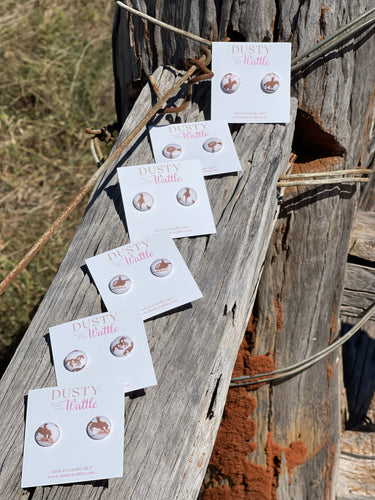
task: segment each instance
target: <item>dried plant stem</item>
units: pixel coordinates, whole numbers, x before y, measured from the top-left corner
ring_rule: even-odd
[[[86,44],[82,51],[80,56],[77,62],[75,67],[75,71],[73,76],[69,91],[69,95],[70,97],[73,93],[74,89],[80,68],[80,67],[88,49],[95,43],[97,42],[105,39],[105,37],[101,37],[93,40]]]

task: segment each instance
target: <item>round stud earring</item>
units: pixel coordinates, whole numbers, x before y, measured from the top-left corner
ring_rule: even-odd
[[[87,425],[87,433],[89,437],[96,440],[100,440],[106,438],[110,434],[111,430],[111,421],[107,417],[101,416],[97,416],[92,419]]]
[[[184,206],[189,206],[193,205],[196,202],[197,198],[197,194],[196,192],[193,188],[189,187],[185,187],[181,189],[180,189],[177,194],[176,196],[179,203]]]
[[[273,73],[269,73],[265,75],[261,81],[261,89],[266,93],[270,94],[276,92],[279,88],[281,84],[281,82],[280,78],[277,74]]]
[[[153,275],[159,277],[165,277],[172,273],[173,267],[173,266],[172,262],[167,259],[163,258],[155,261],[151,264],[150,269]]]
[[[222,141],[220,139],[216,138],[209,138],[204,142],[203,146],[204,150],[210,153],[214,153],[218,152],[222,149],[223,145]]]
[[[128,292],[130,290],[132,283],[131,279],[127,277],[129,276],[123,275],[117,275],[110,280],[109,284],[109,288],[112,293],[117,294],[124,294]]]
[[[169,159],[174,159],[180,157],[182,154],[182,148],[180,145],[176,144],[167,144],[162,151],[163,156],[164,156]]]
[[[67,355],[64,360],[64,366],[68,371],[72,372],[76,372],[81,370],[84,369],[87,364],[88,358],[87,360],[87,355],[82,351],[78,350],[74,350]]]
[[[55,424],[51,422],[48,422],[43,424],[36,430],[35,435],[35,439],[38,445],[44,447],[48,447],[52,446],[59,440],[60,436],[60,432],[59,427]]]
[[[151,209],[154,203],[154,199],[152,195],[149,193],[145,192],[141,192],[137,194],[136,194],[134,198],[133,199],[133,206],[139,211],[147,211]]]
[[[134,347],[134,343],[132,339],[130,337],[126,336],[119,336],[112,341],[110,345],[110,349],[112,354],[117,357],[128,357],[132,352]]]
[[[228,73],[226,74],[225,74],[220,83],[221,89],[224,93],[228,94],[232,94],[237,91],[240,85],[240,77],[235,73]]]

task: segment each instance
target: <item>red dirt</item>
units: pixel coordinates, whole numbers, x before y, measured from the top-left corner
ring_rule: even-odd
[[[275,367],[273,360],[269,356],[265,355],[261,355],[256,357],[252,357],[248,349],[246,337],[241,345],[233,372],[233,377],[239,377],[245,375],[253,375],[265,373],[273,371]],[[248,385],[249,390],[254,390],[266,384],[266,382],[249,386]]]
[[[252,313],[248,324],[246,333],[240,347],[232,375],[234,377],[238,377],[246,375],[254,375],[272,371],[276,368],[273,361],[268,355],[261,355],[253,358],[250,353],[253,347],[254,341],[254,337],[253,337],[256,327],[257,320],[256,316]],[[254,390],[258,387],[263,385],[265,383],[248,386],[249,390]]]
[[[273,442],[273,438],[271,433],[269,433],[266,445],[267,463],[267,470],[273,471],[276,482],[273,487],[277,488],[277,479],[280,472],[281,454],[284,453],[286,460],[286,464],[288,472],[289,481],[290,481],[292,469],[301,464],[304,463],[307,451],[307,449],[303,442],[299,440],[291,443],[289,447],[283,448],[276,443]]]
[[[266,468],[251,462],[249,455],[258,447],[254,441],[256,425],[251,416],[256,408],[256,399],[250,393],[257,386],[248,386],[244,387],[232,388],[229,391],[222,421],[217,437],[211,458],[210,465],[217,473],[218,480],[211,480],[210,487],[203,492],[203,500],[269,500],[275,500],[278,477],[280,472],[281,452],[285,454],[289,478],[293,468],[304,462],[307,450],[302,441],[294,441],[289,447],[283,448],[273,441],[272,433],[269,433],[266,445],[267,464]],[[266,355],[251,358],[248,345],[249,338],[244,337],[233,373],[233,377],[248,374],[255,374],[274,370],[274,362]]]

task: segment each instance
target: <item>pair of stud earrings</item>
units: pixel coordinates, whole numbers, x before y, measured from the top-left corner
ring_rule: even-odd
[[[84,369],[88,363],[88,358],[87,354],[83,351],[79,350],[72,350],[64,359],[64,365],[65,369],[71,372],[76,372],[80,371]],[[113,340],[110,345],[110,351],[114,356],[124,358],[128,357],[133,351],[134,347],[134,341],[130,337],[126,336],[119,336]]]
[[[126,275],[115,275],[110,281],[108,285],[111,292],[115,294],[124,294],[128,292],[131,288],[132,284],[132,280]],[[171,261],[165,258],[161,258],[154,261],[150,266],[150,270],[153,275],[157,277],[165,277],[171,274],[173,270],[173,265]]]
[[[183,149],[180,144],[173,143],[165,146],[162,152],[163,156],[169,159],[175,159],[181,157],[183,154]],[[216,153],[222,150],[223,144],[222,140],[217,138],[212,137],[206,140],[202,145],[203,149],[207,152],[212,153]]]
[[[128,292],[132,286],[132,280],[125,274],[119,274],[116,276],[114,276],[108,284],[108,288],[112,291],[111,292],[117,295],[121,295]],[[171,261],[167,259],[157,259],[151,264],[150,269],[153,275],[159,278],[163,278],[170,275],[173,270],[173,265]]]
[[[39,426],[35,432],[34,436],[37,444],[43,447],[52,447],[60,438],[61,434],[59,426],[52,422],[46,422]],[[91,439],[100,440],[108,437],[111,431],[112,424],[109,418],[104,416],[96,416],[87,423],[86,430],[87,434]]]
[[[126,274],[118,274],[112,278],[108,284],[108,288],[116,295],[120,295],[128,292],[132,286],[133,282]],[[171,261],[167,259],[157,259],[151,264],[150,269],[153,275],[159,278],[163,278],[170,275],[173,270],[173,265]]]
[[[144,212],[149,210],[153,207],[154,203],[154,198],[150,193],[146,192],[138,192],[134,197],[132,201],[134,208],[139,211]],[[184,187],[179,190],[176,195],[176,198],[179,203],[184,206],[191,206],[196,202],[197,198],[197,192],[193,188],[189,187]]]
[[[267,94],[271,94],[275,92],[279,89],[281,84],[281,80],[279,76],[275,73],[268,73],[261,79],[260,86],[263,92]],[[238,74],[234,73],[226,73],[222,79],[220,85],[222,91],[227,94],[232,94],[237,91],[240,85],[240,78]]]

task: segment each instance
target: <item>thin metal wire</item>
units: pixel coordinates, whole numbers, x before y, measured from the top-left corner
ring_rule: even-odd
[[[275,370],[271,372],[254,375],[244,376],[232,378],[230,387],[235,387],[239,386],[252,385],[267,382],[273,382],[292,375],[296,374],[313,365],[341,346],[351,338],[363,325],[367,321],[368,321],[375,312],[375,303],[364,315],[347,333],[324,349],[310,357],[288,367]],[[245,380],[248,382],[236,383],[236,381],[242,381]],[[258,377],[270,377],[261,379]]]
[[[197,68],[197,66],[192,65],[182,78],[155,104],[119,147],[115,150],[81,189],[72,201],[48,229],[0,284],[0,295],[26,266],[44,245],[56,231],[94,185],[101,175],[105,172],[108,167],[110,162],[117,158],[122,152],[134,139],[146,124],[152,117],[179,88],[187,81]],[[117,0],[115,0],[117,5],[136,15],[140,16],[155,24],[168,29],[206,45],[211,46],[212,42],[203,38],[181,30],[130,7]],[[342,33],[362,19],[371,14],[375,9],[372,9],[347,25],[331,36],[326,39],[317,46],[319,48],[324,44],[323,53],[332,47],[327,42],[336,40],[338,33]],[[311,62],[307,55],[317,50],[315,48],[293,60],[292,71],[295,71],[301,67]],[[355,32],[372,23],[375,19],[370,19],[358,27],[354,28],[349,32],[352,36]],[[319,51],[310,57],[316,58],[321,55],[321,51]],[[296,61],[306,57],[306,59],[300,63],[296,65]],[[345,32],[345,38],[349,35]]]
[[[4,292],[11,283],[27,265],[52,236],[95,184],[101,176],[111,165],[114,160],[118,158],[127,146],[136,138],[143,128],[148,122],[193,74],[197,70],[197,66],[192,65],[185,73],[157,102],[146,114],[119,146],[111,153],[107,159],[101,166],[85,184],[74,198],[47,230],[9,273],[0,284],[0,295]],[[200,58],[201,63],[206,60],[206,54]]]
[[[345,183],[350,183],[354,182],[365,183],[369,182],[370,178],[350,177],[339,177],[341,178],[329,179],[296,180],[286,181],[277,181],[277,187],[300,186],[319,185]]]
[[[293,59],[291,63],[291,69],[292,73],[298,71],[318,58],[339,44],[359,31],[374,23],[375,19],[374,15],[375,11],[375,8],[373,8],[339,29],[333,34],[327,37],[316,45],[311,49]],[[362,23],[360,22],[370,16],[374,16]]]
[[[375,22],[375,18],[373,15],[375,12],[375,7],[361,15],[326,38],[307,51],[293,59],[291,63],[291,72],[294,73],[298,71],[323,55],[350,37]],[[140,11],[128,6],[119,0],[114,1],[120,7],[135,15],[143,18],[154,24],[211,47],[213,42],[168,24]],[[371,17],[370,20],[366,18]],[[365,20],[364,23],[360,21]]]
[[[136,15],[156,25],[174,32],[210,47],[212,44],[212,42],[204,38],[183,30],[161,21],[151,16],[133,8],[128,6],[119,0],[115,0],[115,3],[120,7],[126,10],[131,13]]]
[[[354,169],[340,170],[335,170],[323,172],[314,172],[296,173],[279,176],[279,180],[286,180],[294,178],[299,178],[322,177],[330,177],[339,175],[356,174],[368,174],[370,175],[374,173],[371,169],[359,168]]]

